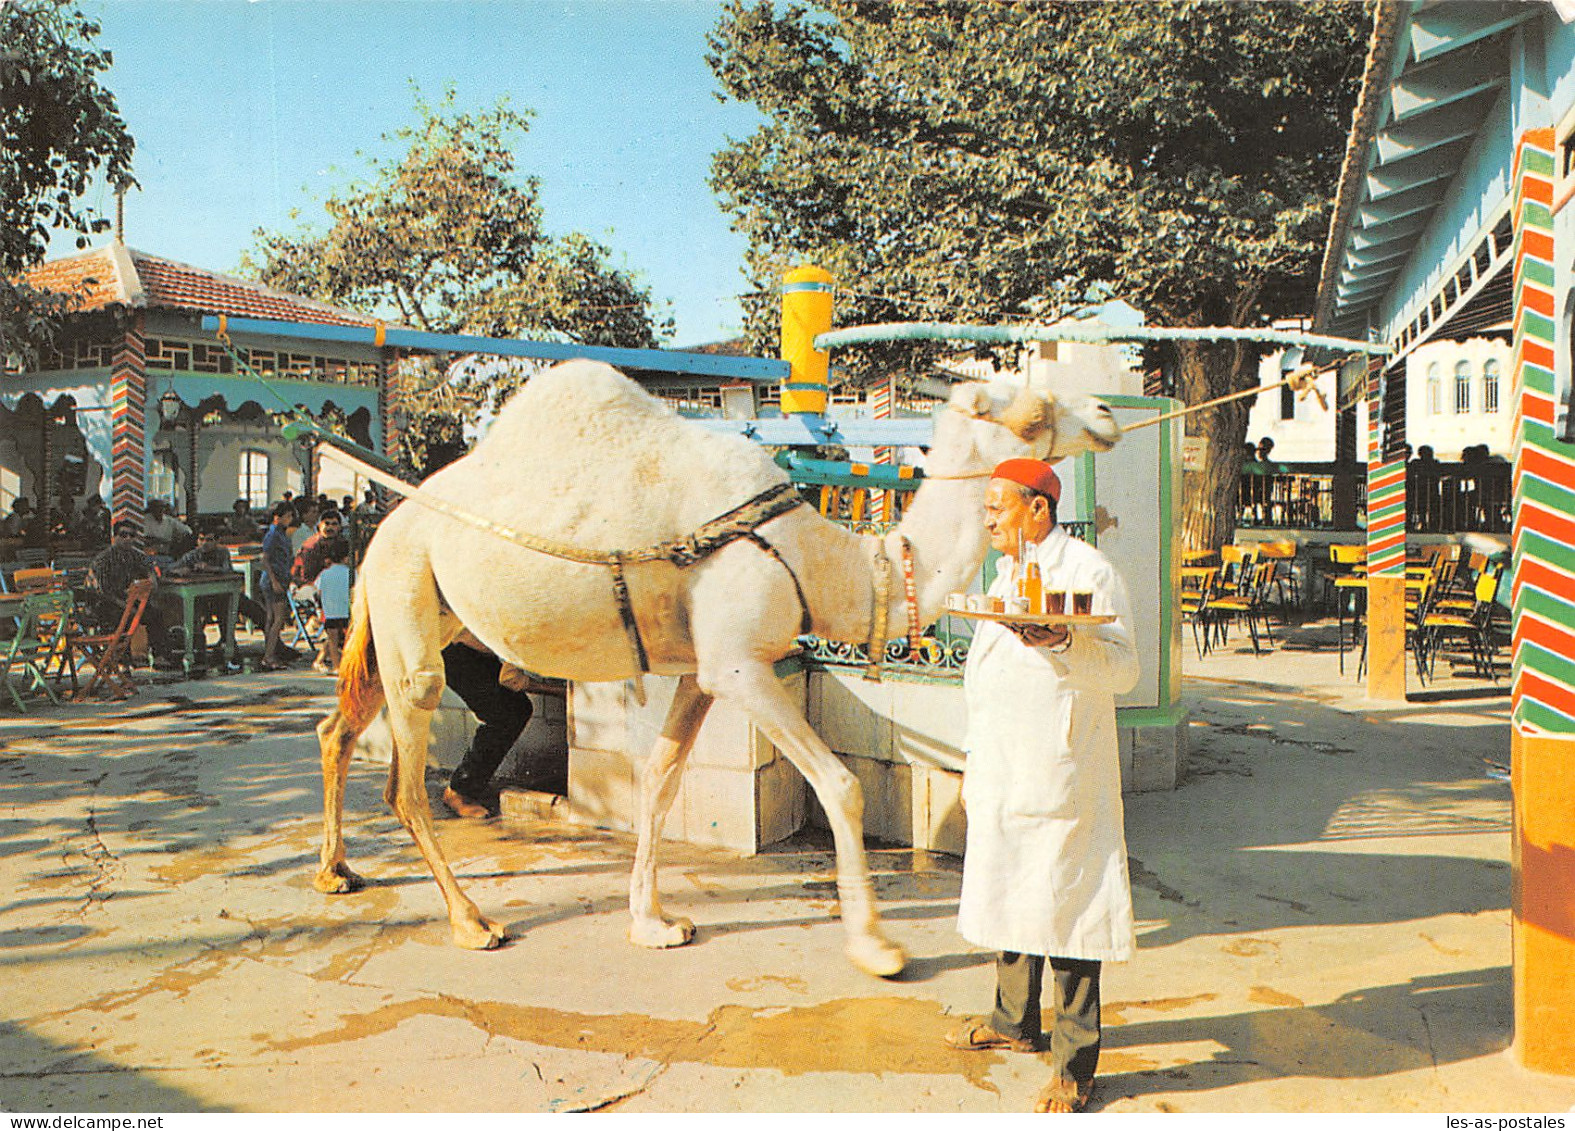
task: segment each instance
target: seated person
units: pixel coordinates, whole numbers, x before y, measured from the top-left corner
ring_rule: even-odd
[[[455,770],[441,796],[446,806],[459,817],[485,818],[491,813],[484,799],[491,793],[490,785],[493,775],[532,716],[532,702],[526,690],[530,676],[519,668],[504,663],[467,630],[442,652],[447,687],[455,692],[479,720],[470,749]]]
[[[196,547],[185,554],[170,567],[171,574],[180,575],[225,574],[232,570],[232,560],[229,550],[218,543],[216,535],[209,529],[198,532]],[[193,606],[195,631],[197,635],[193,649],[194,657],[200,659],[206,650],[205,625],[211,619],[218,623],[222,640],[230,640],[234,627],[226,623],[228,612],[228,599],[223,593],[196,597]]]
[[[73,532],[76,539],[85,549],[100,549],[108,546],[110,541],[110,513],[100,495],[94,494],[89,496],[82,510],[77,517]]]
[[[230,571],[234,566],[229,550],[218,542],[214,533],[209,529],[198,533],[196,546],[174,562],[171,568],[172,573],[184,574],[222,572]]]
[[[144,544],[155,557],[172,558],[192,532],[189,527],[168,512],[168,505],[161,499],[150,499],[146,505],[146,517],[143,524],[142,535]]]
[[[31,527],[35,520],[30,499],[24,496],[18,496],[13,500],[11,512],[0,522],[0,535],[10,538],[22,538]]]
[[[231,516],[226,520],[225,534],[233,539],[240,539],[246,541],[256,541],[260,535],[260,525],[252,518],[247,500],[239,497],[232,505]]]
[[[152,559],[136,546],[138,531],[135,523],[123,520],[115,525],[111,545],[93,559],[86,581],[90,594],[90,609],[100,629],[111,633],[118,627],[125,608],[129,586],[144,577],[157,579],[158,573]],[[141,623],[147,632],[150,647],[156,660],[166,664],[175,663],[175,652],[164,613],[150,600],[144,610]]]

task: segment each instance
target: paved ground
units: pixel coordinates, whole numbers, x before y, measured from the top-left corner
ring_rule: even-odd
[[[0,718],[0,943],[7,1020],[0,1024],[0,1108],[11,1111],[365,1110],[872,1111],[1027,1111],[1047,1072],[1035,1056],[950,1052],[940,1038],[957,1018],[985,1008],[994,986],[990,959],[954,934],[958,861],[900,849],[872,853],[887,925],[916,958],[904,978],[886,983],[857,974],[841,957],[829,855],[808,841],[752,860],[669,845],[660,877],[669,905],[700,924],[696,944],[670,953],[641,951],[624,942],[629,841],[620,836],[543,824],[439,822],[452,861],[482,909],[506,922],[514,942],[496,953],[464,953],[449,945],[439,897],[407,838],[380,804],[381,769],[354,767],[349,799],[351,859],[373,882],[363,894],[328,898],[311,889],[320,800],[312,726],[326,703],[327,679],[293,671],[149,688],[130,704],[76,706]],[[1504,698],[1375,707],[1306,631],[1265,657],[1229,649],[1188,665],[1193,772],[1177,792],[1128,798],[1128,835],[1140,931],[1140,956],[1105,976],[1107,1038],[1097,1105],[1111,1111],[1571,1111],[1575,1080],[1527,1073],[1511,1060],[1509,789],[1483,761],[1508,761]]]

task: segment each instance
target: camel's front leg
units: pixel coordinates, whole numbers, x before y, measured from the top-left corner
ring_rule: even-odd
[[[685,945],[693,939],[694,925],[689,919],[664,917],[657,892],[656,856],[663,820],[675,797],[682,769],[713,699],[700,690],[695,675],[685,675],[679,682],[661,732],[642,772],[637,826],[638,842],[630,883],[630,940],[640,946],[663,948]]]
[[[701,672],[708,690],[715,696],[728,698],[748,712],[756,724],[803,774],[822,805],[832,829],[837,857],[837,882],[841,915],[847,935],[847,953],[857,967],[877,977],[892,977],[906,966],[906,952],[883,935],[874,902],[863,841],[863,802],[859,782],[811,728],[767,664],[752,662],[718,664],[719,673],[709,678]]]

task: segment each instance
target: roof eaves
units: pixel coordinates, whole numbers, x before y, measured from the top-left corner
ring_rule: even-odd
[[[1314,309],[1313,328],[1320,331],[1327,326],[1333,307],[1344,245],[1355,216],[1381,114],[1386,105],[1403,44],[1401,33],[1409,19],[1414,6],[1409,0],[1382,0],[1377,4],[1360,93],[1355,110],[1331,218]]]

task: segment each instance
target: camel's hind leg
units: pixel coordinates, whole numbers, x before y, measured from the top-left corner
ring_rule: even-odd
[[[379,625],[380,666],[393,741],[393,764],[389,783],[394,813],[410,833],[444,896],[454,941],[467,949],[489,949],[502,943],[505,932],[500,925],[483,917],[474,903],[461,891],[434,833],[426,790],[425,775],[430,721],[444,690],[443,667],[435,615],[429,631],[418,635],[408,622],[401,622],[388,649],[384,650],[385,637]]]
[[[735,702],[804,775],[825,811],[833,833],[838,867],[837,881],[840,911],[847,937],[846,952],[857,967],[878,977],[892,977],[906,966],[906,952],[882,934],[873,896],[863,842],[863,801],[859,783],[808,724],[767,663],[751,660],[716,663],[711,672],[701,671],[702,682],[711,694]]]
[[[629,931],[630,940],[641,946],[661,948],[685,945],[694,937],[694,923],[684,918],[666,918],[660,906],[656,880],[656,855],[663,820],[674,800],[684,764],[713,699],[700,690],[695,675],[685,675],[679,681],[661,733],[643,770],[639,795],[638,842],[631,879],[629,904],[632,919]]]
[[[324,837],[320,857],[320,866],[313,882],[318,891],[333,894],[356,891],[364,886],[364,880],[347,866],[343,836],[343,801],[349,763],[357,739],[375,717],[383,702],[382,690],[373,680],[347,707],[343,703],[318,725],[324,798]]]

